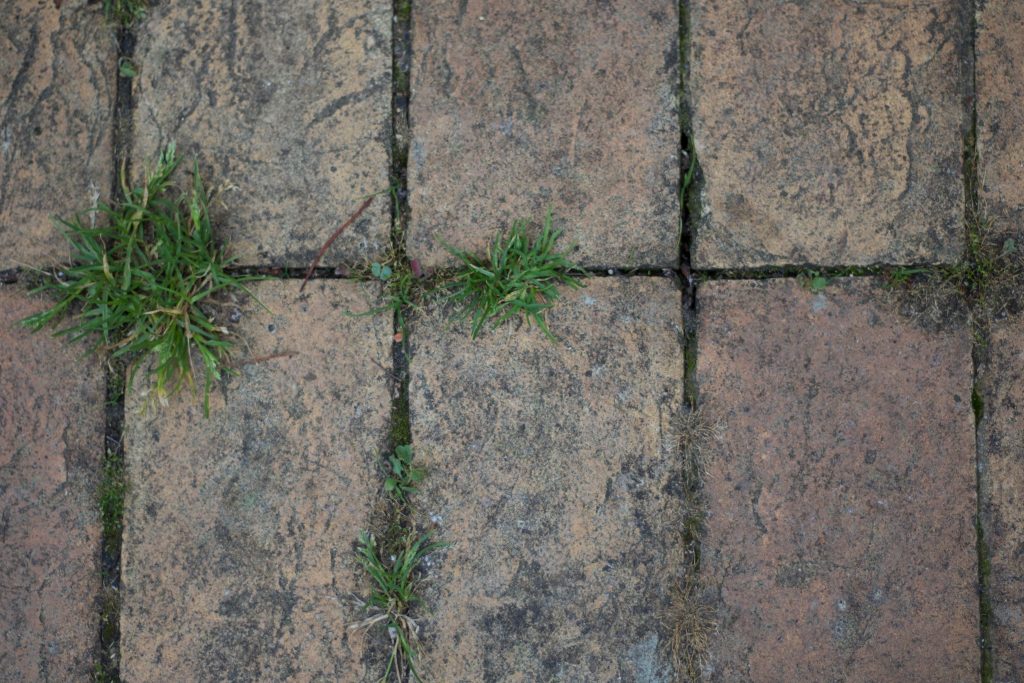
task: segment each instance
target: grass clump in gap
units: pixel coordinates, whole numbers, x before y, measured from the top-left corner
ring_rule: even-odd
[[[419,627],[408,611],[422,601],[417,593],[417,571],[424,558],[432,552],[446,546],[442,542],[433,541],[430,533],[419,534],[414,530],[409,530],[393,553],[386,552],[378,543],[374,534],[365,531],[361,533],[357,547],[357,560],[372,581],[370,596],[363,606],[371,615],[349,627],[368,629],[379,624],[385,626],[392,644],[385,671],[380,681],[422,681],[421,675],[417,668]]]
[[[369,615],[348,627],[352,629],[370,629],[379,625],[384,627],[390,643],[384,672],[379,681],[384,682],[392,680],[398,683],[422,680],[422,672],[417,668],[419,627],[410,611],[422,602],[418,593],[421,565],[431,552],[447,547],[446,543],[435,541],[431,530],[421,534],[415,527],[411,496],[426,474],[425,469],[413,465],[413,448],[409,444],[396,446],[394,453],[385,457],[383,517],[379,526],[383,531],[381,538],[367,530],[360,534],[356,548],[356,560],[370,578],[370,596],[359,604]]]
[[[971,322],[977,334],[992,321],[1019,309],[1024,288],[1024,253],[1018,237],[1001,233],[994,229],[993,221],[979,209],[971,209],[969,213],[964,257],[953,266],[898,268],[889,273],[889,284],[901,311],[931,328],[938,328]]]
[[[554,248],[561,232],[554,229],[550,210],[546,216],[539,236],[535,239],[529,238],[526,219],[514,221],[508,234],[495,239],[484,259],[450,247],[446,247],[462,264],[448,284],[451,299],[462,308],[461,319],[471,319],[471,335],[475,339],[486,326],[497,327],[511,318],[524,318],[528,324],[536,324],[549,338],[554,339],[545,319],[546,313],[560,297],[558,285],[578,288],[583,286],[582,279],[587,273]]]
[[[165,150],[141,187],[129,188],[122,173],[123,201],[113,206],[102,205],[95,211],[104,218],[96,228],[83,214],[61,222],[72,248],[74,265],[52,274],[36,290],[55,296],[56,305],[21,322],[35,331],[69,317],[69,322],[55,333],[71,340],[96,339],[91,351],[109,351],[114,358],[129,359],[129,383],[143,360],[153,358],[149,370],[155,396],[161,403],[187,385],[194,390],[200,375],[204,390],[204,409],[207,414],[211,386],[224,373],[233,342],[229,331],[213,313],[218,297],[246,290],[245,283],[258,277],[231,275],[226,269],[231,262],[214,242],[209,207],[211,199],[194,163],[190,187],[178,190],[170,179],[178,165],[173,142]]]
[[[351,313],[356,316],[373,315],[386,311],[392,313],[400,333],[404,336],[406,329],[406,313],[418,310],[433,289],[416,260],[409,262],[397,256],[393,256],[382,262],[373,262],[366,271],[358,274],[380,282],[383,286],[383,304],[363,312]]]
[[[717,629],[714,611],[699,590],[695,581],[689,578],[671,588],[670,601],[663,618],[671,634],[669,643],[674,667],[677,673],[684,673],[692,680],[699,680],[701,676],[701,668],[707,663],[711,636]]]
[[[103,0],[103,12],[108,21],[117,25],[127,28],[143,18],[147,11],[149,5],[148,0]]]

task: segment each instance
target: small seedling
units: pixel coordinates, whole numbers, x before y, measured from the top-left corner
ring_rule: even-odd
[[[416,667],[418,656],[418,625],[407,612],[421,601],[416,591],[417,585],[416,571],[423,559],[433,551],[443,548],[446,544],[434,541],[429,533],[419,535],[410,529],[397,552],[389,556],[379,547],[373,534],[365,531],[361,533],[356,552],[358,561],[373,582],[370,596],[363,606],[371,615],[350,627],[366,629],[382,623],[387,629],[392,645],[385,672],[380,681],[387,681],[392,675],[397,682],[422,680]]]
[[[385,480],[384,488],[387,493],[391,495],[398,501],[404,503],[408,502],[408,496],[414,492],[418,483],[422,481],[426,474],[425,469],[413,465],[413,449],[411,445],[401,445],[396,447],[394,454],[387,457],[387,465],[389,472]]]
[[[107,20],[123,27],[129,27],[137,21],[142,19],[145,15],[148,7],[148,0],[103,0],[103,12]]]
[[[213,313],[218,297],[246,290],[245,283],[258,277],[234,275],[225,270],[231,262],[214,243],[209,208],[210,198],[195,165],[190,188],[179,191],[170,180],[178,164],[173,143],[167,147],[141,187],[129,188],[122,173],[123,200],[116,206],[99,205],[100,227],[91,227],[96,215],[78,215],[62,224],[73,251],[74,265],[49,276],[37,290],[57,296],[56,305],[21,322],[36,331],[73,313],[69,324],[56,332],[72,340],[93,339],[92,351],[110,351],[113,357],[130,359],[129,383],[143,360],[152,357],[149,373],[155,384],[155,396],[161,403],[187,385],[194,389],[200,366],[202,370],[206,413],[211,385],[222,377],[233,342],[228,331]]]
[[[831,281],[828,277],[824,276],[819,272],[815,270],[809,270],[797,276],[798,282],[812,293],[819,293],[825,290]]]
[[[120,57],[118,61],[119,75],[125,78],[133,78],[137,76],[137,70],[133,62],[128,57]]]
[[[390,259],[387,263],[371,263],[369,274],[373,279],[383,282],[384,287],[383,296],[384,304],[365,311],[349,312],[350,315],[358,316],[375,315],[389,310],[395,318],[398,328],[403,337],[406,329],[405,318],[407,312],[418,309],[422,302],[431,292],[429,282],[419,270],[415,262],[407,263],[398,257]]]
[[[520,317],[538,326],[549,338],[554,339],[545,320],[546,313],[559,298],[558,284],[576,288],[584,286],[581,279],[587,274],[562,253],[555,251],[555,244],[561,233],[552,226],[552,213],[548,211],[541,232],[535,241],[527,235],[527,220],[518,220],[513,223],[507,237],[498,236],[493,243],[486,258],[482,259],[463,251],[447,247],[449,251],[461,261],[462,266],[449,283],[452,299],[462,307],[461,318],[472,320],[471,335],[475,339],[486,325],[497,327],[511,318]]]
[[[371,272],[374,278],[386,282],[390,279],[393,274],[392,268],[385,264],[374,262],[371,266]]]

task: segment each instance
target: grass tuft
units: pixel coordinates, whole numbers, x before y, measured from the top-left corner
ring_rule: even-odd
[[[702,408],[684,410],[680,415],[678,422],[678,430],[680,449],[683,455],[684,466],[688,477],[695,481],[700,481],[706,476],[709,450],[713,442],[721,438],[723,430],[722,425],[709,419]]]
[[[108,21],[126,28],[131,26],[137,21],[141,20],[146,14],[149,4],[148,0],[103,0],[103,12]]]
[[[559,298],[558,285],[576,288],[583,286],[581,279],[587,273],[554,248],[561,233],[552,226],[552,213],[548,211],[540,235],[532,241],[527,233],[527,220],[518,220],[513,223],[507,237],[499,236],[492,245],[486,258],[482,259],[463,251],[447,247],[450,252],[460,260],[462,266],[448,285],[452,299],[462,307],[461,317],[472,321],[471,335],[475,339],[486,326],[497,327],[511,318],[521,317],[536,325],[550,338],[555,339],[545,320],[546,313]]]
[[[995,230],[992,221],[980,210],[968,210],[965,256],[953,266],[929,268],[899,268],[890,273],[889,282],[901,310],[931,328],[941,329],[948,326],[971,322],[977,335],[994,320],[1002,317],[1019,307],[1021,294],[1024,289],[1024,252],[1018,239]]]
[[[670,644],[674,668],[677,673],[685,672],[689,680],[701,680],[701,668],[707,661],[711,635],[717,630],[713,610],[700,593],[695,582],[689,579],[671,588],[670,601],[663,618],[671,633]]]
[[[433,541],[430,533],[420,535],[410,529],[397,551],[391,554],[380,548],[374,535],[365,531],[361,533],[357,548],[357,559],[372,581],[371,593],[364,606],[370,615],[349,627],[367,629],[379,624],[385,626],[392,644],[385,671],[380,681],[392,679],[398,682],[422,680],[417,668],[418,654],[418,625],[409,614],[409,609],[421,602],[417,592],[417,569],[425,557],[432,552],[445,547],[444,543]]]
[[[194,164],[191,186],[179,191],[170,180],[178,164],[173,143],[163,152],[142,186],[130,189],[122,176],[124,199],[116,206],[101,205],[95,212],[60,221],[71,245],[74,265],[50,275],[37,289],[57,297],[56,305],[21,322],[35,331],[71,316],[71,321],[55,333],[71,340],[97,339],[91,351],[109,351],[113,357],[130,359],[129,383],[143,358],[153,357],[149,369],[156,397],[162,403],[186,385],[194,389],[200,372],[204,389],[204,409],[207,415],[211,385],[220,379],[233,343],[229,331],[213,313],[219,296],[246,290],[244,283],[259,277],[230,275],[225,269],[231,262],[214,243],[209,210],[210,197]],[[101,218],[101,226],[92,227],[98,213]]]

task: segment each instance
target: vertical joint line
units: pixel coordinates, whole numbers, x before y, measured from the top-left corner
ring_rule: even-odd
[[[392,0],[392,33],[390,155],[389,181],[391,188],[391,257],[402,269],[410,266],[406,250],[406,232],[409,218],[408,185],[409,116],[411,52],[411,0]],[[394,386],[392,412],[392,423],[389,448],[411,442],[411,426],[409,422],[408,379],[408,326],[404,323],[410,311],[396,311],[393,320],[394,341],[392,347],[393,376]]]
[[[984,358],[989,336],[986,320],[974,336],[972,351],[972,403],[975,420],[976,494],[976,546],[978,571],[980,680],[984,683],[992,682],[993,664],[991,637],[991,602],[989,580],[989,553],[985,538],[985,527],[983,515],[985,487],[982,480],[984,449],[982,426],[984,414],[980,373],[984,365]],[[964,238],[970,241],[972,226],[980,217],[978,135],[977,46],[978,29],[976,0],[971,0],[965,4],[967,33],[964,54],[965,81],[964,86],[964,139],[963,162],[964,202]]]

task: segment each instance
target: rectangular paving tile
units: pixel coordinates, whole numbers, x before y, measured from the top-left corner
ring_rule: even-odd
[[[953,262],[962,252],[963,187],[961,177],[966,72],[961,62],[970,26],[966,3],[955,0],[933,0],[911,3],[853,3],[840,0],[752,3],[742,0],[690,3],[689,87],[693,136],[704,179],[694,245],[694,264],[701,268],[730,268],[809,263],[828,265],[888,263]]]
[[[387,0],[348,0],[341,2],[255,0],[227,4],[213,0],[189,0],[155,5],[138,31],[134,159],[152,159],[165,144],[175,140],[181,153],[198,157],[201,169],[215,185],[230,184],[235,189],[223,194],[217,224],[242,264],[307,266],[323,243],[356,208],[364,195],[388,188],[391,85],[391,2]],[[389,240],[389,205],[386,197],[374,202],[366,213],[335,242],[321,264],[360,263],[381,255]]]
[[[792,280],[711,282],[699,288],[697,380],[700,400],[711,419],[722,424],[722,441],[709,458],[705,487],[709,506],[701,572],[718,597],[719,634],[713,639],[707,679],[713,681],[977,681],[979,673],[974,424],[971,410],[972,371],[970,330],[963,328],[931,333],[897,313],[880,282],[864,279],[834,283],[816,295]]]
[[[989,641],[992,647],[993,683],[1011,683],[1024,680],[1024,534],[1024,320],[1018,317],[994,324],[989,346],[990,356],[983,372],[982,393],[984,412],[980,434],[982,517],[984,536],[990,560],[990,598],[993,610],[989,626]]]
[[[452,546],[434,557],[424,585],[429,614],[423,618],[427,670],[436,681],[671,681],[661,614],[680,567],[672,561],[681,551],[681,463],[671,433],[680,406],[683,371],[681,296],[667,279],[590,279],[586,288],[567,295],[550,316],[549,324],[562,341],[551,342],[536,329],[506,327],[473,340],[437,310],[417,321],[411,334],[410,391],[412,430],[417,456],[429,470],[416,502],[425,525],[438,525],[440,537]]]
[[[123,546],[122,677],[128,682],[298,680],[362,681],[368,676],[363,664],[366,634],[346,628],[359,617],[351,595],[366,593],[352,551],[359,532],[367,525],[378,484],[376,460],[386,437],[390,403],[387,375],[391,356],[391,320],[385,316],[353,318],[343,312],[366,308],[359,285],[334,281],[317,281],[299,295],[297,281],[259,283],[254,292],[272,314],[249,302],[242,309],[241,336],[249,344],[238,360],[252,359],[211,398],[211,418],[203,419],[201,405],[183,397],[142,414],[145,400],[138,388],[128,394],[126,444],[129,486]]]
[[[32,334],[18,325],[20,319],[43,310],[47,302],[27,297],[21,288],[0,285],[0,569],[0,680],[25,682],[64,681],[88,682],[99,632],[100,528],[95,494],[104,446],[104,369],[96,357],[83,358],[84,346],[72,346],[44,332]]]
[[[536,3],[526,0],[507,2],[424,0],[413,3],[413,48],[409,179],[412,216],[408,239],[410,253],[428,266],[453,263],[443,244],[480,252],[515,218],[541,219],[551,207],[577,260],[588,265],[674,265],[678,257],[678,11],[674,0],[650,0],[595,4],[581,0]]]
[[[6,0],[0,4],[0,270],[20,266],[46,267],[70,260],[66,241],[53,223],[52,216],[68,217],[107,199],[113,179],[112,122],[117,58],[114,33],[104,21],[99,4],[82,0]]]
[[[977,111],[980,194],[990,215],[996,219],[995,227],[1005,235],[1024,233],[1024,109],[1020,104],[1024,98],[1024,6],[1015,0],[988,0],[979,4],[977,17],[976,60]]]

